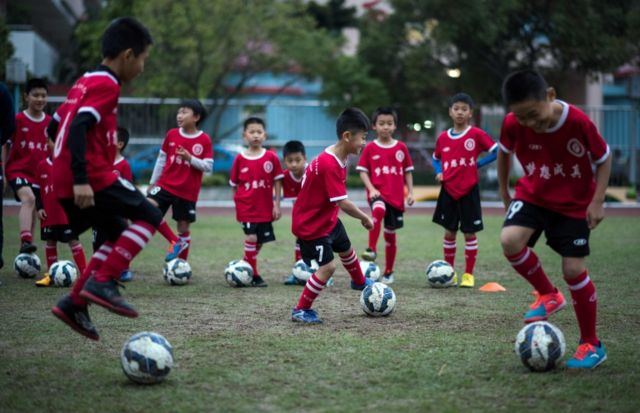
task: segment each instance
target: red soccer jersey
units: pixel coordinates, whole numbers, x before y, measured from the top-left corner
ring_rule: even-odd
[[[206,133],[199,131],[192,135],[187,134],[180,128],[175,128],[168,131],[166,136],[162,145],[161,151],[166,154],[166,163],[156,185],[176,196],[193,202],[197,202],[202,183],[203,171],[192,166],[190,162],[184,161],[181,157],[176,155],[177,148],[182,147],[194,157],[204,160],[208,160],[213,161],[213,151],[210,137]]]
[[[437,139],[433,158],[442,162],[443,185],[446,190],[454,199],[458,199],[465,195],[478,183],[479,178],[476,162],[479,154],[491,150],[497,145],[486,132],[477,127],[469,126],[466,130],[457,135],[452,134],[452,128],[442,132]]]
[[[234,160],[231,171],[229,184],[236,188],[234,199],[236,207],[236,217],[239,222],[249,222],[256,223],[273,221],[273,189],[275,181],[283,178],[283,174],[279,159],[275,152],[264,149],[259,156],[249,156],[243,153],[238,154]]]
[[[16,128],[11,140],[11,148],[6,162],[5,173],[7,180],[13,180],[19,178],[26,179],[33,182],[35,178],[35,170],[41,160],[46,159],[48,150],[47,143],[46,129],[52,117],[43,113],[39,120],[30,116],[26,110],[16,115]]]
[[[562,101],[556,101],[563,105],[563,112],[557,125],[543,133],[537,133],[527,127],[520,125],[514,114],[510,112],[503,121],[500,142],[501,149],[507,153],[514,153],[524,168],[524,176],[517,181],[515,189],[515,197],[573,218],[586,218],[586,210],[595,192],[594,166],[603,163],[609,155],[609,147],[589,118],[580,110]]]
[[[326,149],[309,164],[303,177],[301,190],[292,210],[292,231],[295,236],[303,240],[312,240],[328,236],[337,223],[339,210],[337,202],[347,198],[346,181],[347,172],[346,165],[339,160],[336,155]]]
[[[302,182],[302,177],[296,178],[290,170],[286,170],[282,173],[284,175],[282,184],[283,190],[283,199],[287,200],[291,200],[295,201],[300,191]]]
[[[130,165],[125,157],[121,157],[121,158],[115,161],[113,167],[114,167],[114,171],[117,175],[132,183],[133,179],[132,171]]]
[[[35,184],[40,190],[40,196],[42,200],[43,207],[47,215],[46,220],[41,221],[41,227],[48,227],[56,225],[67,225],[68,221],[65,213],[57,198],[54,188],[52,170],[53,172],[53,164],[51,160],[45,157],[38,165],[35,172],[36,173]]]
[[[100,191],[115,183],[117,176],[112,169],[116,153],[117,137],[117,105],[120,92],[119,80],[111,73],[105,70],[99,70],[86,73],[75,83],[69,92],[66,99],[54,114],[54,119],[59,122],[58,132],[56,136],[53,165],[54,165],[53,176],[58,198],[73,198],[73,176],[71,168],[71,153],[68,146],[68,137],[70,126],[75,116],[80,113],[91,113],[98,122],[86,132],[86,150],[85,155],[88,180],[94,192]]]
[[[367,172],[372,184],[380,193],[383,200],[400,211],[404,211],[404,195],[405,173],[413,171],[414,168],[406,145],[402,142],[395,140],[390,145],[384,145],[374,140],[366,145],[361,155],[356,169],[359,171]],[[369,197],[368,190],[366,195]]]

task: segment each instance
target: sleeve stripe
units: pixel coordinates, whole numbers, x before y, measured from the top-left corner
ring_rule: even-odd
[[[369,172],[367,168],[363,166],[358,166],[357,165],[356,170],[364,172]]]
[[[91,107],[88,107],[84,106],[86,107],[81,107],[78,111],[78,113],[81,113],[86,112],[91,113],[96,119],[98,124],[101,120],[101,117],[99,113],[95,108]]]
[[[409,172],[414,170],[415,168],[412,166],[405,168],[405,172]]]
[[[349,198],[348,197],[348,195],[346,194],[341,196],[330,198],[330,202],[334,202]]]
[[[492,145],[488,152],[491,152],[498,147],[498,143],[494,143],[493,147]]]
[[[500,149],[504,152],[508,154],[510,154],[513,152],[507,148],[501,143],[499,143]]]
[[[607,145],[605,154],[602,157],[595,161],[593,162],[597,165],[599,165],[606,161],[610,153],[610,150],[609,145]]]
[[[275,175],[274,180],[280,180],[284,178],[284,174],[280,174],[276,176]]]
[[[229,185],[233,187],[236,187],[237,185],[236,183],[230,180],[229,181]]]
[[[59,122],[60,121],[60,117],[58,113],[56,111],[53,116],[53,119]]]

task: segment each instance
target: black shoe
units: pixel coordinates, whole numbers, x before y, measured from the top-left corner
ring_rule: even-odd
[[[22,253],[30,253],[28,254],[35,253],[37,250],[37,246],[31,243],[32,242],[27,242],[25,241],[24,243],[23,241],[19,252]]]
[[[252,280],[251,285],[253,287],[267,287],[268,285],[260,275],[255,275]]]
[[[118,284],[113,278],[106,282],[99,282],[95,280],[95,277],[91,277],[86,283],[80,294],[80,296],[91,302],[101,306],[114,313],[127,317],[134,318],[138,317],[138,313],[120,294]]]
[[[99,340],[99,335],[96,329],[92,323],[87,310],[87,305],[83,305],[79,306],[74,304],[68,294],[59,300],[55,307],[51,310],[54,315],[74,330],[79,333],[93,340]]]

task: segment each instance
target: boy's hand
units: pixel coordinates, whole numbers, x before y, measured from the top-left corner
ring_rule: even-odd
[[[184,147],[180,146],[179,146],[176,151],[176,155],[177,155],[182,159],[188,162],[191,160],[192,156]]]
[[[272,213],[273,220],[276,221],[280,219],[281,217],[281,213],[280,206],[274,204],[273,210]]]
[[[94,198],[94,194],[92,189],[89,184],[83,184],[79,185],[73,185],[74,199],[75,204],[81,209],[84,209],[95,205]]]
[[[371,218],[372,217],[366,216],[365,218],[361,219],[361,223],[364,228],[368,230],[374,229],[373,228],[373,222]]]
[[[40,209],[39,211],[38,209],[38,214],[39,218],[41,221],[45,221],[47,217],[46,211],[44,209]]]
[[[505,206],[505,210],[508,210],[510,203],[511,205],[512,199],[508,191],[505,193],[506,192],[502,192],[500,193],[504,206]]]
[[[407,205],[411,206],[413,205],[415,201],[414,197],[412,193],[409,193],[406,198],[406,201]]]
[[[435,178],[437,182],[442,182],[443,180],[443,174],[441,173],[437,173],[439,174],[436,174]]]
[[[381,196],[380,192],[375,188],[373,188],[373,189],[369,191],[369,197],[370,199],[377,198]]]
[[[604,218],[605,215],[604,210],[603,202],[597,201],[592,201],[589,205],[587,209],[587,221],[589,229],[593,230]]]

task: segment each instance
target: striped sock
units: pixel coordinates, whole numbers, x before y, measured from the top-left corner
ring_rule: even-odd
[[[156,228],[147,222],[143,221],[135,221],[121,234],[115,243],[111,252],[108,256],[106,261],[96,273],[95,277],[97,282],[105,282],[111,279],[118,279],[123,271],[129,268],[131,262],[146,245],[155,232]]]
[[[317,278],[316,274],[312,274],[312,275],[307,282],[300,296],[299,301],[296,307],[296,310],[303,309],[310,309],[314,301],[320,293],[325,287],[325,282],[323,282],[318,278]]]

